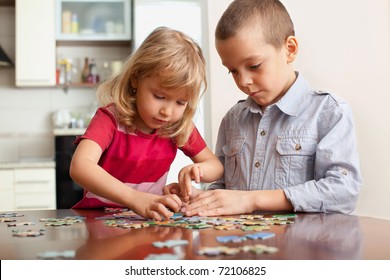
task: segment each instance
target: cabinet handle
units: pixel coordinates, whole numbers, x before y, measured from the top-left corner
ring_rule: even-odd
[[[48,180],[27,180],[25,181],[16,181],[16,184],[46,184],[51,182]]]
[[[33,209],[31,210],[38,209],[54,209],[48,205],[40,205],[42,206],[37,205],[35,206],[21,206],[15,207],[15,210],[20,210]]]

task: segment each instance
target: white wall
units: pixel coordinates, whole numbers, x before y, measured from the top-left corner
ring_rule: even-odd
[[[388,0],[378,0],[374,1],[362,0],[282,0],[289,11],[295,24],[296,34],[300,43],[300,49],[298,59],[295,64],[295,68],[301,72],[313,87],[331,91],[347,100],[353,109],[356,125],[357,138],[364,184],[358,204],[356,214],[367,216],[390,219],[390,176],[388,160],[390,156],[390,148],[387,143],[390,136],[390,126],[386,120],[390,102],[389,86],[390,38],[390,5]],[[215,142],[218,125],[225,111],[237,100],[239,95],[234,85],[227,76],[214,49],[214,30],[218,19],[231,0],[208,1],[209,15],[209,37],[211,109],[213,116],[211,123],[212,141]]]

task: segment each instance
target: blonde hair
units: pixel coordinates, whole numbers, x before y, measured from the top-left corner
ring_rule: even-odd
[[[225,40],[235,35],[239,31],[249,26],[254,28],[258,28],[260,33],[261,31],[265,41],[265,42],[273,46],[278,49],[282,47],[288,37],[295,36],[294,25],[288,12],[282,3],[277,0],[234,0],[229,6],[223,14],[218,23],[216,28],[215,35],[216,39],[221,40]]]
[[[159,27],[152,32],[144,41],[140,46],[127,60],[121,73],[105,82],[98,89],[98,97],[103,106],[113,102],[116,108],[118,122],[127,127],[129,132],[134,132],[136,129],[134,122],[138,114],[136,106],[136,90],[141,80],[147,77],[155,76],[159,76],[161,81],[161,87],[165,89],[185,89],[189,97],[189,101],[181,119],[164,127],[160,128],[157,132],[161,137],[166,137],[173,138],[176,143],[179,147],[183,146],[187,141],[193,129],[193,124],[192,120],[202,94],[205,90],[207,86],[206,78],[205,61],[200,47],[195,41],[185,34],[179,31],[164,27]]]

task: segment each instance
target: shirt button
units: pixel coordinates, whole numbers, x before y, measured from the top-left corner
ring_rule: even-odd
[[[345,170],[344,169],[341,173],[344,175],[348,175],[348,172]]]
[[[263,129],[260,133],[261,136],[265,136],[266,134],[266,133]]]
[[[260,166],[260,162],[256,162],[255,165],[256,168],[259,168]]]
[[[302,148],[300,144],[296,144],[295,147],[296,152],[297,151],[301,150],[301,148]]]

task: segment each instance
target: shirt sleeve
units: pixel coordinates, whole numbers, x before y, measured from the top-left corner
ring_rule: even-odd
[[[314,174],[315,178],[302,184],[285,188],[284,191],[287,197],[291,202],[295,211],[318,212],[339,212],[348,214],[353,212],[356,206],[358,196],[362,182],[360,172],[358,153],[356,146],[356,142],[352,112],[346,101],[338,104],[326,112],[321,119],[321,137],[316,149],[315,165]]]
[[[189,157],[193,157],[195,156],[205,148],[208,147],[206,143],[195,126],[194,124],[194,127],[191,133],[187,142],[180,150],[182,150],[185,155]]]
[[[84,134],[76,139],[75,144],[77,144],[83,139],[87,139],[91,140],[95,142],[100,146],[103,151],[107,149],[110,145],[117,126],[115,118],[106,108],[99,108],[96,112],[90,123],[87,128]]]

